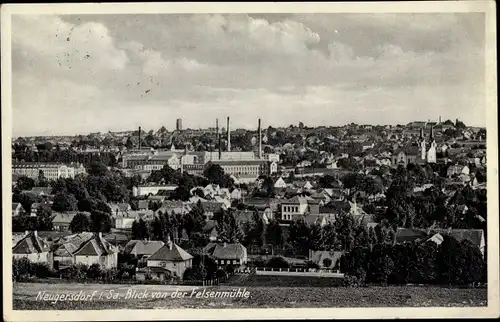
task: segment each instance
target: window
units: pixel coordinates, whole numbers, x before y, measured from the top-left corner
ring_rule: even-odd
[[[225,261],[223,260],[221,260],[221,264],[225,264]]]

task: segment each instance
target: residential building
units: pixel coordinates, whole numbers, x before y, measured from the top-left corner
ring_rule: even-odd
[[[457,175],[462,175],[462,174],[466,175],[470,175],[470,170],[468,166],[464,165],[451,165],[447,170],[447,175],[449,178],[453,177]]]
[[[16,175],[25,176],[29,177],[36,180],[39,176],[41,170],[45,178],[49,180],[56,180],[59,178],[73,178],[78,175],[86,173],[85,167],[81,164],[44,163],[38,162],[24,162],[20,163],[16,163],[12,165],[12,173]]]
[[[140,185],[132,189],[134,198],[135,197],[141,196],[156,195],[162,191],[175,191],[176,188],[177,190],[177,185]]]
[[[18,216],[24,214],[25,210],[22,206],[21,203],[12,203],[12,215],[13,217]]]
[[[37,231],[31,231],[33,232],[26,231],[24,237],[18,241],[12,249],[13,258],[17,259],[26,258],[34,263],[46,263],[50,266],[52,266],[52,255],[50,251],[50,247],[48,242],[39,236]]]
[[[193,256],[176,244],[172,242],[169,238],[166,244],[164,245],[154,253],[147,259],[147,266],[145,269],[138,271],[138,279],[146,278],[144,277],[149,274],[153,279],[164,280],[170,277],[178,277],[182,278],[186,269],[192,267],[192,262]]]
[[[304,197],[296,196],[288,200],[284,200],[281,204],[281,220],[288,221],[297,220],[301,218],[305,214],[308,209],[308,200]]]
[[[65,213],[53,212],[53,216],[52,221],[53,230],[62,232],[69,231],[70,229],[70,224],[73,219],[76,215],[78,213],[74,212],[69,212]],[[90,213],[86,212],[81,212],[84,214],[90,217]]]
[[[212,257],[216,262],[218,267],[223,268],[232,265],[238,267],[247,264],[248,260],[247,254],[247,250],[242,244],[238,243],[209,243],[204,249],[204,253]]]
[[[112,268],[117,267],[118,255],[118,249],[103,238],[102,233],[99,232],[98,234],[93,234],[92,238],[83,243],[83,244],[79,249],[74,252],[75,264],[84,264],[89,266],[93,264],[98,264],[102,267],[108,269]]]
[[[52,247],[53,261],[53,265],[55,270],[61,270],[76,263],[75,258],[75,252],[79,250],[81,246],[93,237],[93,233],[89,232],[82,232],[82,233],[66,236],[59,239],[55,241]]]
[[[409,163],[417,163],[417,160],[422,160],[419,158],[419,154],[420,148],[417,146],[406,146],[408,147],[398,148],[391,157],[392,165],[395,166],[402,165],[406,167]]]
[[[166,244],[162,241],[138,240],[130,240],[125,246],[123,250],[124,254],[129,254],[141,259],[145,258],[146,259],[155,253]]]

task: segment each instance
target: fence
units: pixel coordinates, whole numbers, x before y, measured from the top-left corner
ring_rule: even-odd
[[[340,270],[324,269],[302,268],[279,268],[259,267],[255,267],[251,268],[244,268],[235,270],[235,273],[240,274],[250,274],[255,273],[258,271],[263,272],[261,271],[272,272],[290,272],[313,273],[331,273],[340,274]]]
[[[236,270],[235,273],[240,275],[244,274],[261,275],[289,276],[298,276],[321,277],[328,277],[343,278],[344,274],[339,272],[338,270],[324,269],[318,269],[296,268],[272,268],[260,267],[258,268],[247,268]]]

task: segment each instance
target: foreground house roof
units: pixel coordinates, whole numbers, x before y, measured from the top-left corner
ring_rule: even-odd
[[[176,244],[172,242],[171,249],[168,243],[164,245],[157,251],[148,258],[148,260],[167,261],[186,261],[194,257]]]

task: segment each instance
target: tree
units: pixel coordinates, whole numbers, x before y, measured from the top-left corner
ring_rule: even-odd
[[[256,245],[257,247],[261,247],[264,243],[265,232],[264,229],[264,224],[260,216],[259,215],[258,211],[254,211],[247,235],[247,240],[248,240],[250,244]]]
[[[288,240],[298,253],[305,256],[308,252],[311,246],[309,241],[310,233],[309,227],[305,223],[303,220],[298,220],[292,222],[289,227],[289,233]]]
[[[59,212],[64,212],[73,211],[77,210],[77,201],[74,195],[72,194],[57,193],[54,197],[54,199],[52,207],[53,210]]]
[[[274,219],[267,225],[265,235],[266,242],[269,243],[274,246],[282,246],[283,244],[283,235],[281,227],[278,222],[278,221]]]
[[[218,225],[220,228],[219,237],[220,241],[224,242],[233,243],[237,243],[243,240],[243,233],[240,226],[237,223],[234,214],[230,211],[232,210],[226,211],[223,210],[218,220]]]
[[[78,212],[72,220],[70,224],[70,229],[72,233],[77,233],[90,231],[91,230],[91,226],[92,224],[90,218],[85,214]]]
[[[271,177],[267,176],[265,176],[262,185],[262,189],[264,190],[267,197],[272,198],[275,196],[274,185],[274,183]]]
[[[38,186],[41,187],[47,187],[48,185],[48,181],[44,174],[43,170],[39,170],[38,181]]]
[[[204,176],[208,179],[210,183],[219,185],[220,186],[226,188],[230,188],[234,183],[230,176],[225,174],[224,171],[220,165],[214,164],[210,164],[204,171]]]
[[[290,266],[286,259],[280,256],[274,256],[268,261],[266,266],[272,268],[289,268]]]
[[[149,231],[145,221],[141,218],[137,221],[137,220],[133,222],[132,227],[132,239],[137,240],[149,239]]]
[[[18,178],[16,182],[16,187],[20,190],[30,190],[35,186],[35,182],[33,179],[26,176],[22,176]]]
[[[105,176],[109,174],[109,170],[108,169],[104,163],[97,161],[93,161],[95,162],[92,162],[87,170],[88,174],[92,176],[104,177]]]

